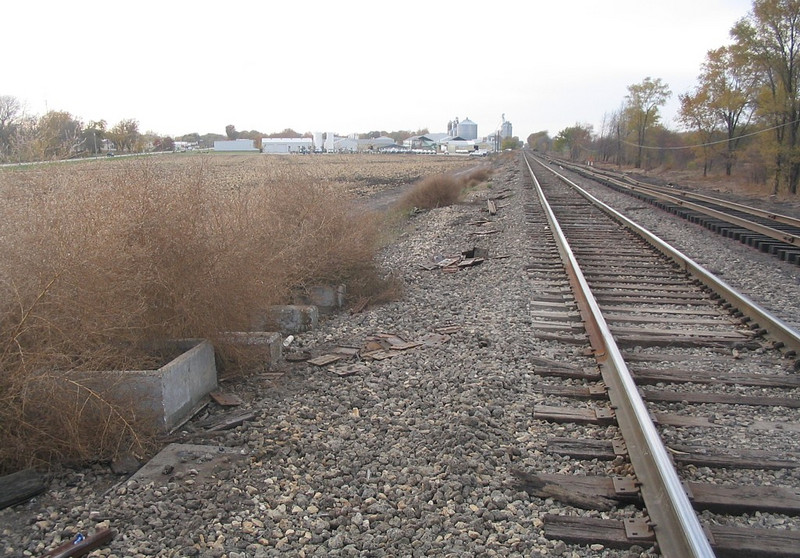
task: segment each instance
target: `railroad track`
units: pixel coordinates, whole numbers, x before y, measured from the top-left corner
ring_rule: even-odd
[[[579,507],[615,510],[617,519],[553,516],[545,518],[546,536],[578,544],[601,544],[608,547],[647,546],[655,542],[663,556],[800,556],[800,457],[797,442],[800,438],[800,377],[794,373],[800,341],[798,333],[655,238],[637,230],[619,214],[611,216],[578,192],[549,165],[526,159],[532,187],[545,200],[525,207],[531,223],[549,223],[536,243],[533,262],[526,268],[533,288],[532,319],[537,338],[575,346],[582,356],[566,360],[535,359],[537,374],[548,380],[542,382],[543,402],[535,407],[534,417],[554,423],[587,425],[584,437],[571,426],[569,436],[555,436],[548,441],[548,451],[580,460],[608,460],[615,476],[534,475],[517,470],[519,480],[532,494],[564,500]]]
[[[560,167],[602,184],[619,192],[623,192],[717,233],[794,264],[800,265],[800,219],[701,194],[687,189],[660,186],[637,180],[625,174],[559,161],[552,161]]]

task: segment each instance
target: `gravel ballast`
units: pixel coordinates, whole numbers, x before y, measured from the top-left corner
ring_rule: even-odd
[[[258,375],[223,385],[241,397],[254,419],[232,430],[188,442],[207,445],[210,453],[188,456],[187,472],[162,474],[154,480],[128,480],[112,475],[105,464],[57,473],[48,491],[28,503],[0,511],[1,554],[8,556],[37,556],[80,531],[86,533],[107,526],[118,531],[114,541],[89,556],[212,556],[233,558],[279,556],[650,556],[648,549],[616,550],[568,545],[544,538],[542,517],[549,513],[619,518],[638,512],[626,509],[603,513],[579,510],[553,500],[536,499],[515,486],[513,468],[550,473],[601,474],[612,472],[620,463],[578,462],[544,452],[547,439],[553,436],[615,437],[617,428],[549,424],[533,420],[534,403],[546,403],[529,357],[557,358],[587,365],[580,348],[536,339],[529,317],[531,278],[525,271],[544,226],[526,220],[524,205],[533,201],[533,191],[524,188],[518,160],[510,159],[496,167],[491,188],[474,191],[467,202],[413,215],[381,254],[382,265],[400,276],[405,284],[404,299],[353,315],[342,313],[325,317],[316,331],[297,335],[290,349],[320,355],[337,346],[363,346],[370,336],[386,332],[414,342],[446,326],[458,326],[445,343],[409,349],[390,359],[369,362],[355,374],[346,378],[307,363],[286,363],[284,376],[276,381]],[[792,323],[800,324],[800,268],[776,261],[727,239],[715,239],[666,213],[638,209],[634,217],[703,263]],[[450,274],[422,267],[476,246],[490,250],[485,263]],[[490,225],[474,224],[487,217],[485,199],[507,190]],[[219,445],[234,452],[223,459],[214,454]],[[212,458],[222,465],[202,469]],[[212,415],[226,412],[211,405]],[[745,274],[757,270],[759,279]]]

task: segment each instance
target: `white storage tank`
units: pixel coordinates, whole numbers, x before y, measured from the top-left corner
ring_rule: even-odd
[[[512,129],[512,125],[510,121],[505,121],[505,119],[502,123],[500,131],[500,137],[504,139],[509,138],[513,136]]]
[[[477,129],[477,124],[473,122],[468,118],[458,123],[457,128],[457,135],[462,138],[466,140],[474,140],[478,138]]]
[[[327,152],[333,152],[335,149],[335,133],[331,132],[327,132],[324,142],[324,147]]]

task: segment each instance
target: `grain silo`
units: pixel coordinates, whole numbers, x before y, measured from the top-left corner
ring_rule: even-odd
[[[467,118],[457,124],[457,135],[462,138],[466,140],[474,140],[478,138],[477,129],[477,124]]]
[[[501,125],[500,132],[500,137],[503,139],[512,137],[513,135],[511,122],[504,119]]]

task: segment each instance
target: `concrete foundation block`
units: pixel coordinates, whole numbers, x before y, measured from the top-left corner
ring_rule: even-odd
[[[336,286],[318,285],[309,288],[307,292],[302,297],[304,302],[311,305],[317,306],[321,314],[327,314],[341,309],[345,304],[346,287],[343,285]]]
[[[81,382],[96,389],[123,405],[131,405],[136,409],[137,415],[160,431],[169,431],[183,420],[209,392],[217,389],[217,374],[214,349],[209,341],[202,339],[188,339],[175,342],[181,354],[160,368],[153,370],[107,371],[83,372],[73,375]]]
[[[232,332],[226,335],[226,341],[230,342],[250,354],[255,356],[260,362],[264,362],[270,370],[276,368],[282,359],[282,335],[278,332],[271,332],[253,331],[251,332]]]
[[[313,305],[280,305],[271,307],[263,314],[262,318],[254,329],[279,331],[283,333],[298,333],[310,330],[317,326],[319,318],[319,311],[317,307]]]

